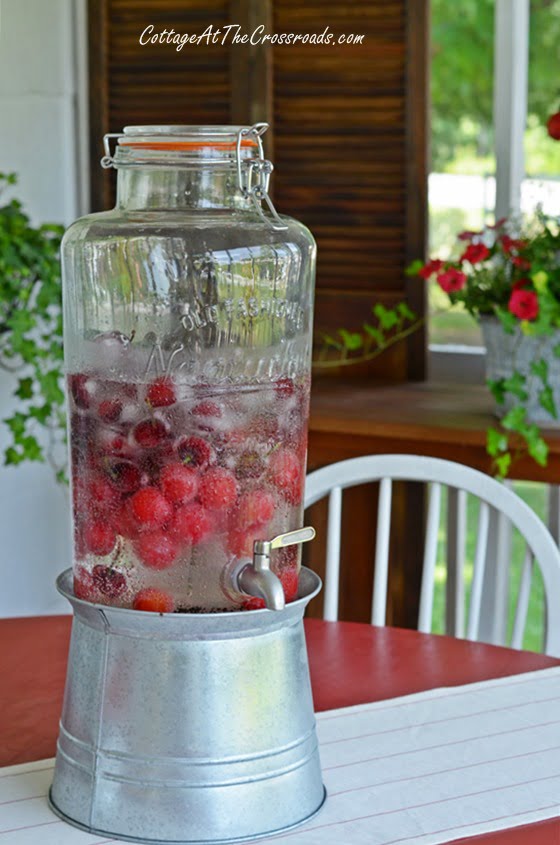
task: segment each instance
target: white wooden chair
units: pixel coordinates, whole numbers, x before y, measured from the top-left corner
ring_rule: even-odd
[[[324,619],[334,621],[338,618],[339,573],[342,493],[345,488],[376,481],[380,482],[377,515],[377,533],[371,619],[372,624],[385,625],[386,613],[392,486],[393,481],[426,482],[429,486],[418,630],[428,633],[431,629],[442,486],[449,487],[450,505],[457,508],[457,526],[451,547],[448,540],[448,577],[453,579],[452,599],[455,603],[455,618],[461,618],[464,589],[462,565],[466,535],[466,495],[471,494],[480,499],[472,585],[466,631],[467,639],[479,639],[491,511],[495,510],[506,517],[525,539],[526,549],[511,639],[511,647],[521,648],[527,615],[534,562],[538,562],[542,573],[545,591],[545,629],[544,652],[560,657],[560,553],[549,531],[532,509],[509,488],[486,474],[454,462],[412,455],[373,455],[343,461],[324,467],[309,474],[306,481],[305,507],[310,506],[328,495],[328,523],[324,607]]]

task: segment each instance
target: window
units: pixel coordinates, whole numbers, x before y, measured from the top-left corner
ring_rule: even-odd
[[[529,214],[540,204],[548,213],[560,213],[560,144],[547,137],[546,118],[560,108],[560,88],[557,71],[560,54],[560,0],[455,0],[432,0],[432,63],[431,86],[432,112],[432,163],[429,186],[430,254],[445,258],[457,247],[456,234],[462,230],[476,230],[486,223],[494,223],[497,207],[499,216],[518,209]],[[448,300],[435,285],[430,285],[430,346],[482,346],[481,334],[475,321],[459,307],[448,311]]]

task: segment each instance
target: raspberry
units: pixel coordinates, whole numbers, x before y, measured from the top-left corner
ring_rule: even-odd
[[[302,484],[303,478],[301,461],[296,453],[291,450],[283,447],[272,454],[269,461],[269,472],[272,482],[280,491],[286,500],[292,504],[298,504],[302,498]]]
[[[177,453],[182,463],[187,466],[205,470],[214,459],[214,452],[208,443],[204,440],[198,437],[192,437],[182,438],[177,445]]]
[[[174,611],[175,607],[173,598],[166,592],[153,588],[146,588],[139,591],[134,598],[132,607],[136,610],[160,613],[170,613]]]
[[[196,495],[198,488],[199,481],[197,472],[193,469],[182,464],[170,464],[163,469],[160,475],[160,486],[163,493],[168,500],[174,504],[179,505],[185,504],[193,499]]]
[[[210,514],[199,503],[190,503],[181,507],[176,511],[172,527],[174,535],[179,539],[186,542],[190,542],[196,545],[206,539],[212,532],[214,527],[214,523]]]
[[[154,408],[172,406],[176,401],[176,395],[174,386],[172,380],[167,377],[161,377],[152,382],[148,388],[146,396],[146,400],[147,404]]]
[[[133,431],[134,438],[137,444],[143,448],[153,448],[158,446],[168,437],[168,429],[162,421],[157,419],[149,419],[141,422],[136,425]]]
[[[83,538],[85,546],[90,553],[100,556],[104,556],[110,554],[114,547],[116,542],[116,535],[112,526],[106,522],[92,522],[85,525],[83,531]]]
[[[161,531],[152,531],[147,533],[140,535],[134,546],[137,555],[145,565],[151,568],[160,570],[170,567],[174,562],[177,557],[179,550],[179,546],[176,539],[168,533]]]
[[[218,510],[231,507],[236,501],[238,493],[238,485],[234,475],[229,470],[219,467],[207,471],[200,481],[199,495],[201,503],[206,507],[213,510]]]
[[[274,496],[270,493],[262,489],[246,492],[240,498],[237,513],[239,524],[243,527],[248,527],[258,525],[262,525],[270,521],[274,514],[275,506]]]
[[[294,383],[292,379],[287,377],[279,378],[275,383],[274,388],[276,394],[279,398],[284,399],[291,397],[295,391],[295,387]]]
[[[126,580],[123,574],[110,567],[98,565],[93,568],[93,581],[95,585],[105,596],[113,598],[118,597],[124,593],[126,589]]]
[[[97,410],[98,416],[105,421],[110,422],[114,422],[118,420],[121,415],[123,408],[122,403],[116,399],[105,400],[100,403]]]
[[[149,530],[161,527],[171,519],[173,512],[172,506],[158,489],[154,487],[144,487],[133,495],[130,500],[130,508],[132,517],[140,528],[144,530]]]

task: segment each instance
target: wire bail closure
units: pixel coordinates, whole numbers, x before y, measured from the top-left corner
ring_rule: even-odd
[[[283,222],[276,211],[268,192],[271,174],[274,168],[272,162],[264,158],[264,153],[262,141],[262,136],[269,127],[269,123],[255,123],[251,128],[242,128],[237,132],[236,155],[236,162],[239,187],[244,197],[251,199],[256,210],[264,221],[276,231],[284,231],[288,228]],[[249,136],[256,138],[258,149],[258,158],[254,158],[242,160],[241,155],[241,148],[243,139]],[[265,215],[262,208],[261,202],[264,202],[270,212],[271,218]]]

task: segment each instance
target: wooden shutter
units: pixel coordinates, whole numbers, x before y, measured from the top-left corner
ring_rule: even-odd
[[[355,0],[337,3],[321,0],[90,0],[90,39],[92,194],[96,210],[110,205],[110,179],[99,170],[100,142],[104,132],[120,130],[125,124],[178,123],[242,123],[268,119],[273,129],[265,147],[275,163],[274,196],[279,210],[303,220],[316,235],[319,251],[315,324],[319,330],[359,329],[377,301],[390,306],[404,298],[419,315],[424,313],[424,292],[419,280],[408,280],[403,271],[410,259],[424,255],[426,219],[427,0]],[[277,32],[322,32],[327,25],[334,34],[364,33],[364,45],[210,46],[185,47],[178,53],[171,45],[140,46],[138,36],[149,22],[159,31],[172,27],[178,32],[202,32],[209,23],[218,26],[237,22],[249,33],[260,23]],[[421,331],[364,369],[344,370],[348,376],[370,374],[396,380],[424,377],[425,338]]]

